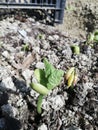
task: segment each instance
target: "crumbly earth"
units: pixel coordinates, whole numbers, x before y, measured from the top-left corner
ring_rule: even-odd
[[[65,10],[64,23],[61,25],[52,26],[43,24],[45,21],[41,19],[39,21],[36,15],[31,18],[31,12],[21,11],[21,13],[18,9],[15,13],[13,10],[5,12],[1,9],[0,34],[0,130],[98,130],[98,43],[93,43],[93,47],[86,44],[86,37],[89,32],[93,32],[98,26],[98,21],[97,0],[77,0],[79,1],[72,0],[68,0],[67,3],[67,10]],[[56,68],[61,69],[67,72],[68,68],[73,66],[76,67],[78,74],[78,82],[74,88],[68,88],[63,76],[61,83],[48,95],[44,97],[42,105],[42,115],[38,114],[36,108],[37,99],[39,94],[30,88],[30,83],[36,81],[34,74],[34,70],[37,68],[43,68],[43,57],[47,57],[48,59]],[[80,54],[78,55],[73,54],[71,47],[73,45],[80,45]]]
[[[98,28],[98,2],[95,0],[66,0],[66,9],[64,17],[64,21],[63,24],[56,27],[57,28],[62,31],[67,32],[71,37],[80,38],[80,39],[82,38],[86,38],[86,36],[89,32],[93,32],[96,28]]]

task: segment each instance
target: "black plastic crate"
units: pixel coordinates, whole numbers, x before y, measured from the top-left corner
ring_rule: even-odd
[[[66,0],[0,0],[0,8],[11,8],[20,9],[18,8],[25,9],[38,9],[45,10],[47,13],[47,10],[50,10],[51,12],[51,17],[52,17],[54,22],[58,23],[62,23],[63,22],[64,12],[65,4]]]

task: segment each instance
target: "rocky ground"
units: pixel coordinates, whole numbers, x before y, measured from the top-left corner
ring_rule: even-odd
[[[61,25],[56,25],[56,27],[44,24],[44,20],[37,20],[35,16],[31,17],[30,13],[17,13],[12,11],[6,14],[6,12],[1,15],[0,28],[0,130],[98,130],[98,43],[94,43],[93,47],[89,45],[85,44],[87,35],[89,32],[93,32],[98,27],[97,24],[98,23],[97,19],[96,2],[95,0],[89,2],[87,1],[79,1],[71,0],[66,4],[72,6],[65,11],[64,23]],[[56,88],[48,95],[44,99],[42,105],[42,110],[43,110],[41,115],[37,113],[36,106],[37,98],[39,94],[32,89],[29,84],[35,80],[34,76],[34,72],[35,68],[43,68],[43,57],[47,57],[50,62],[57,68],[64,70],[66,74],[68,68],[73,66],[77,68],[78,74],[79,75],[78,82],[74,88],[67,88],[66,82],[62,81],[60,85]],[[80,55],[73,54],[71,47],[73,45],[80,45]],[[83,25],[84,21],[91,24],[84,24]],[[94,15],[93,20],[92,20],[91,16]],[[27,49],[24,48],[27,46]]]

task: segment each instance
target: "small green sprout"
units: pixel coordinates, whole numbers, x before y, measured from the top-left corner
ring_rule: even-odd
[[[25,44],[24,46],[23,44],[22,50],[25,51],[29,51],[29,44]]]
[[[75,68],[73,67],[72,67],[67,71],[66,75],[65,79],[66,78],[67,81],[68,79],[71,75]]]
[[[98,31],[97,29],[94,33],[94,41],[98,43]]]
[[[71,67],[67,72],[65,76],[66,81],[67,79],[67,84],[68,88],[72,86],[75,86],[78,80],[78,73],[77,75],[75,67]]]
[[[40,34],[42,33],[38,34],[37,38],[41,40],[42,38],[43,40],[45,36],[43,35],[45,34]]]
[[[65,9],[68,11],[72,11],[76,10],[74,6],[71,5],[73,4],[68,4]]]
[[[80,54],[80,47],[77,45],[72,45],[71,47],[74,54],[78,54],[76,55]]]
[[[40,94],[38,98],[37,105],[37,110],[40,115],[42,111],[41,109],[42,101],[43,97],[49,93],[50,91],[51,90],[55,88],[55,87],[59,85],[62,79],[63,74],[64,76],[64,71],[62,70],[56,69],[51,63],[50,64],[46,58],[44,60],[45,69],[36,69],[34,72],[35,75],[38,82],[39,83],[31,83],[30,85],[34,90]]]
[[[89,46],[89,44],[92,45],[90,44],[97,43],[98,43],[98,30],[94,31],[94,32],[89,34],[87,40],[86,44],[88,44]]]
[[[40,115],[42,113],[42,109],[41,108],[43,99],[43,95],[40,94],[38,98],[37,105],[37,111]]]

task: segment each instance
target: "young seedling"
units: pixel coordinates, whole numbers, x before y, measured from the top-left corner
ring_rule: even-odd
[[[47,95],[49,92],[49,90],[44,86],[38,83],[31,83],[31,87],[37,92],[40,94],[45,95]]]
[[[73,7],[71,3],[67,5],[65,9],[68,11],[75,11],[76,10],[74,6]]]
[[[94,33],[90,33],[88,37],[87,43],[90,44],[88,43],[93,43],[94,41]]]
[[[23,44],[22,50],[25,51],[29,51],[29,46],[30,45],[26,44],[24,46]]]
[[[94,33],[94,41],[98,43],[98,31],[97,29]]]
[[[73,67],[72,67],[67,71],[66,75],[65,79],[66,78],[67,81],[68,79],[71,75],[75,68]]]
[[[44,37],[44,34],[38,34],[37,38],[41,40],[44,39],[45,35]]]
[[[94,31],[94,32],[89,34],[87,40],[86,44],[90,45],[94,43],[94,42],[98,43],[98,30]]]
[[[75,45],[71,46],[73,53],[78,55],[79,53],[80,55],[80,47],[78,45]]]
[[[42,113],[42,109],[41,109],[43,97],[43,95],[39,95],[37,103],[37,111],[40,115]]]
[[[65,76],[66,81],[67,79],[67,84],[68,88],[72,86],[75,86],[78,80],[78,74],[76,73],[76,69],[73,67],[71,67],[67,72]]]
[[[49,62],[47,59],[44,59],[44,61],[45,69],[41,70],[43,69],[36,69],[34,72],[35,75],[38,82],[39,83],[32,83],[30,84],[33,89],[40,94],[38,98],[37,105],[37,110],[40,115],[41,113],[42,109],[41,111],[42,100],[45,94],[46,96],[50,91],[51,90],[53,89],[60,84],[61,81],[64,74],[64,71],[62,70],[57,69],[50,63]]]
[[[74,71],[73,71],[68,79],[68,87],[72,86],[73,85],[74,77]]]
[[[78,79],[78,74],[76,72],[74,75],[73,85],[74,87],[77,83]]]

